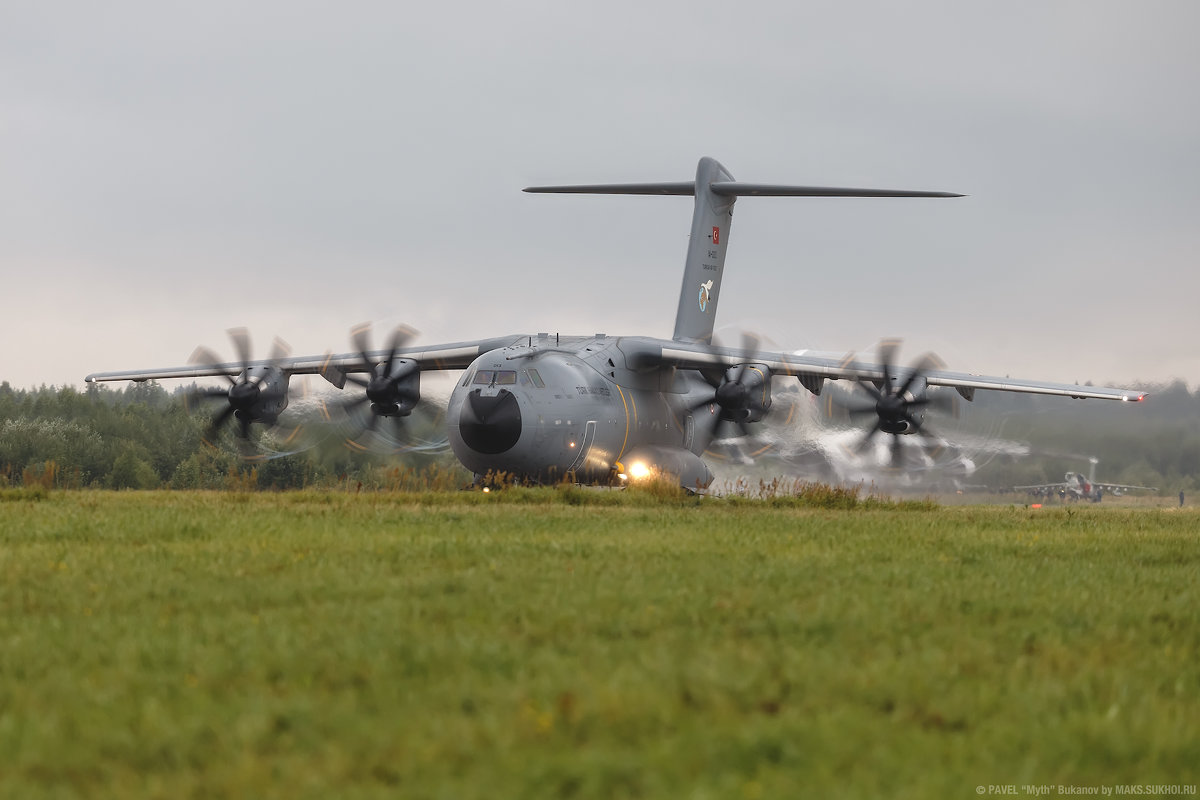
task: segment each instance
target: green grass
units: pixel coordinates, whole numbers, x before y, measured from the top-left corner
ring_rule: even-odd
[[[841,508],[784,497],[758,501],[564,489],[417,495],[7,492],[0,499],[0,797],[696,797],[973,797],[979,784],[1196,784],[1200,754],[1200,516],[1188,509],[947,507],[866,499]]]

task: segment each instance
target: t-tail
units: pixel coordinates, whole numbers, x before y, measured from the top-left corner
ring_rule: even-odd
[[[537,193],[664,195],[695,196],[695,205],[673,337],[677,341],[710,343],[713,335],[717,305],[719,301],[734,204],[741,196],[880,197],[959,197],[963,195],[942,192],[887,190],[740,183],[715,159],[704,157],[699,160],[695,182],[580,185],[529,187],[523,191]]]

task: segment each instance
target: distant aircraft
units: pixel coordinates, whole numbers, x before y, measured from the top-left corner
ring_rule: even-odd
[[[289,379],[295,374],[319,374],[340,390],[348,383],[361,387],[372,412],[370,427],[381,417],[404,421],[420,403],[420,373],[435,370],[463,370],[449,398],[444,422],[450,446],[461,463],[483,483],[499,473],[526,481],[549,482],[569,477],[582,482],[636,480],[657,475],[671,476],[689,489],[706,488],[714,478],[702,456],[723,422],[747,429],[767,416],[774,379],[794,378],[811,393],[819,395],[826,379],[855,381],[870,400],[874,422],[866,436],[922,434],[928,386],[950,386],[969,401],[977,388],[1136,402],[1146,397],[1140,391],[982,376],[942,370],[929,358],[904,368],[893,365],[888,345],[874,362],[836,353],[768,351],[747,335],[739,348],[712,344],[734,204],[739,197],[960,197],[951,193],[771,185],[737,182],[717,160],[702,158],[693,182],[529,187],[526,192],[693,196],[694,210],[672,338],[537,333],[414,347],[411,328],[396,329],[386,350],[371,350],[368,328],[352,330],[353,353],[291,357],[281,344],[267,360],[252,360],[245,330],[231,331],[239,360],[222,362],[209,350],[198,350],[191,366],[96,373],[85,380],[104,381],[224,377],[229,386],[206,393],[226,406],[212,417],[210,433],[236,420],[239,435],[248,440],[253,423],[275,424],[288,404]],[[563,279],[583,280],[572,272]]]
[[[1065,474],[1063,482],[1012,487],[1016,491],[1025,491],[1036,496],[1048,497],[1056,495],[1073,500],[1087,500],[1093,502],[1100,502],[1106,493],[1116,497],[1128,491],[1157,491],[1158,488],[1127,485],[1096,481],[1095,472],[1098,459],[1093,457],[1089,459],[1090,466],[1089,473],[1086,479],[1081,473],[1069,472]]]

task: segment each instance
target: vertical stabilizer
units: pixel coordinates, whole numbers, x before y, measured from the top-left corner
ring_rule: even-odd
[[[714,183],[729,182],[734,179],[721,164],[712,158],[705,157],[699,161],[695,183],[695,205],[673,337],[677,341],[711,342],[717,307],[722,287],[722,279],[733,208],[737,195],[718,195],[710,189]]]

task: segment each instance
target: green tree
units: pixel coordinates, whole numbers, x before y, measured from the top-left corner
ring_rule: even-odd
[[[157,488],[160,484],[159,478],[153,467],[145,460],[137,455],[133,448],[128,448],[118,456],[114,462],[109,478],[109,487],[116,489],[150,489]]]

